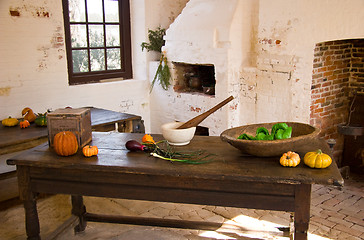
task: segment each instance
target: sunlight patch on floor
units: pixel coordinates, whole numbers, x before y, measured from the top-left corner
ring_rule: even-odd
[[[286,240],[290,239],[289,232],[286,226],[281,225],[267,221],[258,219],[251,217],[243,215],[239,215],[231,220],[224,222],[222,226],[218,229],[214,231],[206,231],[202,232],[199,236],[213,239],[240,239],[244,238],[249,239],[267,239],[282,240]],[[329,240],[331,239],[320,236],[314,234],[308,233],[308,240]],[[287,229],[287,231],[279,230],[283,228]]]

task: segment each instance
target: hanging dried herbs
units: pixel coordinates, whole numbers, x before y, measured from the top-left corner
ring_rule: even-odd
[[[167,56],[166,58],[164,51],[161,55],[160,62],[153,80],[151,86],[150,92],[151,92],[156,81],[157,79],[159,83],[164,90],[167,90],[171,84],[170,81],[171,77],[170,70],[168,65]]]
[[[166,30],[160,27],[158,27],[155,31],[151,30],[148,30],[148,35],[149,43],[144,42],[141,44],[142,50],[147,49],[148,53],[150,51],[155,51],[161,53],[161,56],[158,68],[157,69],[156,73],[152,82],[150,92],[151,92],[153,88],[156,81],[158,80],[159,83],[164,90],[167,90],[171,84],[170,82],[171,76],[170,70],[168,65],[168,61],[165,52],[162,53],[162,47],[164,46],[165,42],[163,38],[165,34]]]

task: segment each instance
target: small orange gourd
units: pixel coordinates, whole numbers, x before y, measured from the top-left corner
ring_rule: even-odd
[[[28,123],[34,122],[37,117],[34,113],[33,110],[28,107],[27,107],[23,109],[22,112],[22,116],[24,116],[24,120],[28,120],[30,122]]]
[[[155,143],[155,142],[152,136],[148,134],[145,134],[142,139],[143,144],[144,143],[148,143],[152,144]]]
[[[98,147],[96,146],[85,145],[87,146],[83,147],[82,151],[84,156],[89,157],[94,156],[98,154]]]
[[[30,124],[28,120],[24,120],[20,122],[20,128],[26,128],[30,126]]]
[[[54,136],[53,143],[53,147],[56,153],[61,156],[68,156],[72,155],[76,153],[78,149],[78,142],[76,137],[75,134],[70,131],[63,131],[58,133]]]
[[[312,152],[307,152],[304,157],[304,163],[308,166],[312,168],[325,168],[331,165],[332,161],[331,157],[328,155],[324,153],[323,153],[321,149],[316,150],[318,151]]]
[[[296,153],[291,151],[287,151],[289,152],[283,154],[280,159],[280,163],[282,166],[289,167],[296,167],[300,162],[300,156]]]

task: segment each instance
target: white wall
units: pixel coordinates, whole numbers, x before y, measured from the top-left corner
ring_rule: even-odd
[[[131,0],[132,57],[133,61],[133,79],[111,81],[103,83],[69,86],[68,81],[66,56],[64,40],[64,32],[62,8],[61,0],[44,1],[40,0],[0,0],[0,120],[9,116],[21,117],[21,112],[24,107],[30,107],[36,112],[44,112],[48,109],[54,110],[61,107],[70,106],[74,107],[91,106],[140,115],[145,122],[146,130],[150,132],[150,117],[148,67],[148,62],[153,54],[141,51],[141,43],[147,40],[147,32],[149,28],[153,29],[157,26],[167,27],[184,6],[186,0],[174,1],[174,4],[166,4],[164,0]],[[21,16],[10,16],[10,11],[18,11]],[[169,7],[169,13],[166,12],[165,7]],[[154,6],[152,12],[150,6]]]
[[[68,85],[67,67],[64,40],[64,33],[62,9],[61,1],[40,1],[2,0],[0,4],[0,22],[1,26],[0,45],[0,119],[8,116],[21,117],[21,110],[25,107],[30,107],[36,112],[44,112],[48,109],[54,109],[67,106],[77,107],[86,106],[95,106],[117,111],[141,115],[143,119],[149,122],[149,98],[147,89],[146,54],[141,52],[139,45],[145,39],[144,22],[143,0],[133,0],[131,6],[132,11],[133,65],[134,79],[130,80],[110,82],[99,84],[92,84],[72,86]],[[9,10],[19,11],[20,16],[10,16]]]
[[[232,13],[234,17],[227,29],[219,25],[212,37],[216,48],[232,46],[240,52],[225,51],[226,63],[232,63],[233,69],[227,73],[229,81],[227,86],[217,85],[223,91],[215,98],[176,94],[171,90],[167,92],[156,87],[149,99],[149,82],[154,76],[155,69],[149,68],[149,60],[156,60],[156,55],[141,51],[140,43],[147,40],[148,29],[155,29],[158,25],[167,29],[189,0],[170,1],[166,0],[131,0],[132,46],[134,79],[129,80],[74,86],[68,85],[61,0],[46,1],[38,0],[0,0],[0,119],[10,116],[19,117],[23,107],[31,107],[36,113],[65,106],[79,107],[84,106],[93,106],[140,115],[145,121],[147,132],[158,132],[161,122],[169,120],[187,120],[208,109],[229,95],[229,91],[236,88],[239,93],[237,98],[229,107],[228,114],[233,120],[228,120],[218,114],[210,127],[217,129],[215,135],[224,128],[253,122],[291,120],[309,122],[310,91],[312,72],[313,51],[315,43],[329,40],[364,37],[364,29],[361,24],[364,20],[364,0],[290,0],[234,0],[230,2],[237,6]],[[10,17],[10,9],[20,12],[20,17]],[[214,23],[215,15],[204,21]],[[182,113],[180,109],[188,109],[188,115]],[[228,43],[224,42],[226,36],[233,40]],[[181,46],[176,46],[175,52],[181,51]],[[188,2],[192,6],[195,0]],[[240,40],[241,47],[236,47]],[[193,101],[200,101],[197,106]]]
[[[226,107],[205,120],[201,125],[210,128],[210,135],[217,135],[226,128],[241,125],[260,122],[285,121],[295,121],[309,123],[313,57],[314,45],[319,42],[338,39],[364,38],[364,29],[361,25],[364,20],[364,0],[289,0],[231,0],[222,2],[217,0],[190,0],[181,14],[171,26],[167,33],[165,50],[170,61],[202,64],[207,63],[215,65],[216,75],[216,98],[192,93],[176,93],[171,86],[167,92],[157,88],[151,97],[151,107],[152,129],[158,131],[158,127],[164,122],[177,120],[185,121],[203,112],[230,95],[237,98]]]
[[[310,0],[306,1],[296,0],[292,1],[278,0],[259,0],[259,26],[256,34],[255,51],[256,55],[255,88],[251,90],[255,92],[257,97],[255,107],[256,116],[252,116],[248,121],[252,119],[256,122],[273,121],[299,121],[309,123],[310,111],[310,98],[312,77],[313,55],[314,48],[316,43],[324,41],[355,38],[364,38],[364,28],[360,26],[364,19],[364,0],[338,0],[322,1]],[[242,75],[254,82],[250,69]],[[243,110],[241,115],[247,112]]]

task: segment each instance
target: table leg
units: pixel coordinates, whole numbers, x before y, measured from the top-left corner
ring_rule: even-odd
[[[72,214],[78,217],[79,219],[79,224],[75,226],[74,230],[76,233],[84,231],[87,225],[87,221],[85,220],[84,216],[86,212],[86,208],[84,204],[83,203],[83,197],[79,195],[73,195],[71,196],[72,204]]]
[[[310,214],[311,192],[311,185],[309,184],[301,184],[296,186],[295,193],[295,202],[294,225],[294,239],[297,240],[306,240],[307,238],[307,234],[309,226]]]
[[[23,201],[25,213],[25,224],[27,236],[27,240],[40,240],[40,228],[36,202],[36,193],[33,192],[31,188],[29,169],[29,167],[17,166],[17,171],[19,191],[19,198]]]

